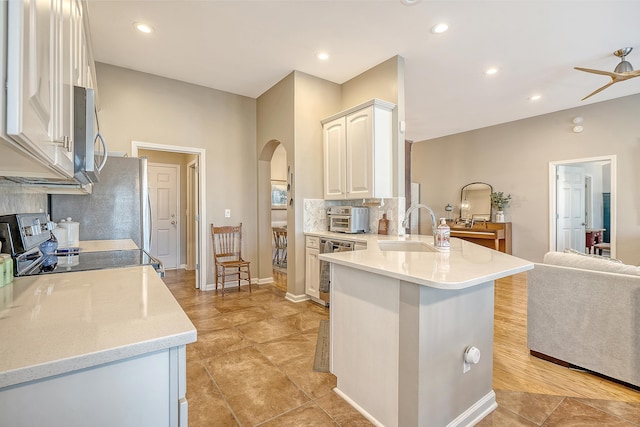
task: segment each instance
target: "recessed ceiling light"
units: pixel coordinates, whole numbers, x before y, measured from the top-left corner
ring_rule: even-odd
[[[494,75],[498,73],[499,69],[496,67],[490,67],[492,68],[487,68],[484,72],[484,74],[489,75]]]
[[[150,25],[139,22],[134,22],[136,23],[133,23],[134,28],[135,28],[139,31],[147,34],[151,33],[155,30]]]
[[[431,32],[435,34],[439,34],[447,31],[449,27],[448,28],[448,24],[444,23],[440,23],[432,27]]]
[[[329,54],[325,52],[320,52],[316,55],[317,59],[324,61],[329,59]]]
[[[537,100],[541,99],[541,95],[537,94],[533,94],[535,95],[531,95],[528,99],[531,101],[539,101]]]
[[[401,0],[401,2],[405,5],[409,5],[407,6],[413,5],[419,2],[421,0]]]

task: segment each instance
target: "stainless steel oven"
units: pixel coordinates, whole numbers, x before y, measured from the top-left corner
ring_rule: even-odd
[[[79,248],[64,248],[48,254],[42,252],[39,246],[51,238],[51,231],[55,226],[44,213],[29,213],[25,214],[15,214],[0,216],[0,241],[2,245],[2,252],[10,254],[13,259],[15,276],[26,276],[123,267],[142,265],[152,265],[161,277],[165,274],[162,263],[142,249],[84,252]]]

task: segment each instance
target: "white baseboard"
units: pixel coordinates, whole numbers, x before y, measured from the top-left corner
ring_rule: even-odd
[[[257,284],[259,285],[272,283],[274,282],[273,277],[269,277],[265,278],[257,279]],[[253,285],[253,281],[252,279],[252,283]]]
[[[202,287],[201,285],[201,290],[205,291],[214,290],[216,289],[216,284],[214,283],[209,283]],[[223,285],[225,289],[236,288],[238,287],[237,281],[233,282],[227,282]],[[241,284],[241,288],[248,287],[248,284],[246,280],[243,280],[243,283]],[[255,278],[251,280],[251,284],[253,285],[257,285],[257,278],[256,280]]]
[[[447,427],[468,427],[476,425],[485,417],[497,408],[496,397],[495,393],[492,389],[491,392],[484,396],[447,425]],[[346,401],[372,423],[377,426],[384,427],[384,425],[371,415],[348,396],[342,392],[339,388],[336,387],[332,390]]]
[[[188,269],[187,266],[188,268],[187,264],[180,264],[178,268],[181,269],[186,270]]]
[[[497,408],[496,396],[494,391],[492,390],[487,394],[462,413],[447,425],[447,427],[452,427],[473,426],[477,424],[485,417]]]
[[[297,303],[303,302],[304,301],[309,300],[309,296],[305,294],[299,295],[295,295],[288,292],[287,292],[285,296],[285,299],[292,302]]]
[[[361,407],[354,401],[336,387],[332,390],[346,401],[372,423],[376,426],[381,427],[385,427],[385,426],[365,410]]]

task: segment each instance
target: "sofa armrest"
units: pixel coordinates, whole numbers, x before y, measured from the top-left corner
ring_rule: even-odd
[[[541,264],[536,264],[534,269],[528,272],[528,347],[532,350],[589,370],[635,385],[640,387],[640,276],[592,271]]]

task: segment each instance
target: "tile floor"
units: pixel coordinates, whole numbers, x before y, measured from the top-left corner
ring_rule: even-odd
[[[368,426],[373,425],[331,390],[337,382],[333,374],[313,372],[312,367],[319,321],[329,317],[328,309],[309,302],[295,304],[284,300],[284,291],[273,285],[253,286],[253,292],[230,290],[223,298],[214,292],[201,292],[193,287],[193,272],[167,271],[165,282],[198,330],[198,341],[187,347],[187,397],[189,404],[189,426]],[[601,426],[640,427],[640,403],[595,400],[500,390],[496,390],[498,408],[477,425],[485,427],[490,426]]]

